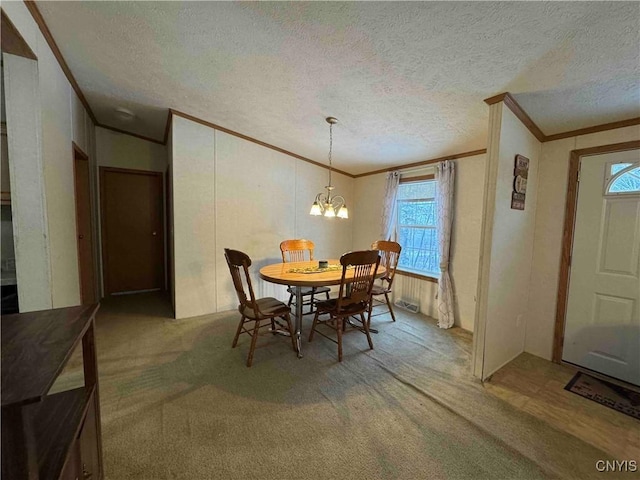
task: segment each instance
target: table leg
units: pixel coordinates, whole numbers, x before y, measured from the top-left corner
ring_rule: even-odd
[[[303,303],[302,294],[302,286],[296,286],[296,299],[295,330],[297,350],[298,354],[298,358],[302,358],[301,343],[302,310],[303,308],[302,301]]]

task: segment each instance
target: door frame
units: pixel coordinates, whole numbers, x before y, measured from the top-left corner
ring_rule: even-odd
[[[79,223],[78,208],[77,204],[78,200],[78,194],[76,186],[77,172],[75,163],[76,159],[87,162],[89,177],[89,209],[92,214],[93,208],[91,198],[91,171],[89,161],[89,156],[74,142],[72,142],[73,160],[74,195],[76,226],[76,245],[78,260],[79,290],[81,303],[84,295],[82,280],[82,270],[80,254],[80,241],[78,229]],[[95,266],[95,254],[94,245],[92,245],[91,252],[91,258],[93,265],[94,272],[93,291],[93,296],[94,300],[99,299],[99,294],[97,286]],[[89,229],[93,238],[94,232],[94,220],[91,213]]]
[[[161,189],[162,196],[164,196],[163,172],[113,167],[99,166],[100,207],[101,245],[102,273],[103,287],[105,296],[111,295],[108,280],[107,244],[105,207],[105,196],[104,173],[110,172],[160,177]],[[161,290],[166,288],[164,280],[166,272],[166,254],[163,246],[162,264],[163,272],[162,276],[163,282]],[[164,221],[161,230],[163,237],[163,245],[166,237]],[[164,198],[161,198],[159,204],[161,209],[164,210]],[[161,211],[160,219],[164,219],[165,211]]]
[[[581,149],[577,149],[570,152],[570,156],[565,213],[564,227],[562,241],[562,246],[556,308],[556,313],[552,359],[554,363],[562,363],[563,348],[571,262],[578,192],[580,160],[584,157],[631,150],[640,149],[640,141],[625,142]]]

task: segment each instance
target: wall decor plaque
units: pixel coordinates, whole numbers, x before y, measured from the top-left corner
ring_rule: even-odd
[[[511,203],[511,209],[524,210],[529,166],[529,159],[523,156],[518,154],[515,158],[514,172],[513,189]]]

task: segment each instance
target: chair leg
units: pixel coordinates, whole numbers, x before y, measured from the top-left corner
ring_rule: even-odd
[[[370,326],[371,319],[372,315],[373,303],[373,297],[371,297],[369,305],[367,321],[368,326]]]
[[[288,304],[289,308],[292,304],[294,296],[294,294],[290,294],[290,298],[289,298],[287,306]]]
[[[249,354],[247,362],[247,367],[251,367],[252,363],[258,335],[260,322],[259,320],[255,320],[255,325],[254,327],[251,341]]]
[[[316,311],[312,325],[312,327],[310,333],[309,340],[307,341],[311,342],[313,338],[316,326],[318,321],[319,316],[319,312],[317,309]]]
[[[238,340],[244,324],[244,321],[246,317],[243,315],[242,316],[238,326],[237,330],[232,343],[232,348],[236,348]]]
[[[285,320],[286,320],[292,344],[293,350],[297,352],[296,342],[294,329],[293,329],[291,321],[290,316],[289,314],[286,314],[281,317]]]
[[[374,349],[373,344],[371,337],[370,338],[369,326],[365,318],[363,313],[360,314],[364,329],[369,345],[370,349]]]
[[[385,293],[385,297],[389,311],[391,315],[393,322],[397,321],[396,320],[395,316],[393,311],[392,304],[389,299],[388,294],[389,293]]]
[[[342,360],[343,355],[342,346],[342,339],[344,319],[343,317],[338,317],[336,320],[337,339],[338,341],[338,354],[339,362],[343,361]]]

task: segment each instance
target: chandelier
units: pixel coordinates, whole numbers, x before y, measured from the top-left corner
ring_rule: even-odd
[[[348,210],[345,204],[345,199],[341,196],[333,196],[332,192],[334,188],[331,183],[332,165],[332,131],[333,125],[339,121],[333,117],[327,117],[326,120],[329,125],[329,135],[330,139],[328,159],[329,161],[329,181],[326,187],[327,193],[320,193],[316,195],[314,202],[311,208],[310,214],[316,216],[323,215],[330,218],[335,217],[346,219],[348,218]]]

